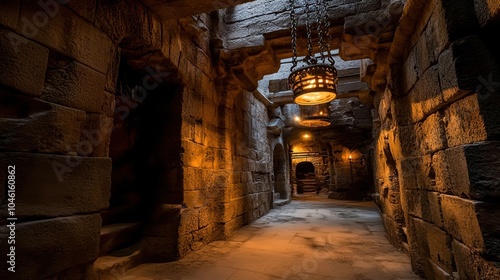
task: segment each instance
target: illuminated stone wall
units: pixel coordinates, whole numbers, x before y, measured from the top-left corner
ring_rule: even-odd
[[[494,85],[494,81],[500,81],[498,46],[491,41],[488,30],[498,30],[498,16],[499,6],[488,1],[459,1],[438,0],[434,1],[408,1],[393,44],[393,52],[389,55],[393,62],[387,88],[375,96],[375,107],[378,112],[374,156],[376,163],[375,178],[385,225],[391,242],[409,253],[414,271],[430,279],[493,279],[500,278],[500,272],[494,263],[499,260],[498,215],[500,208],[498,204],[499,170],[498,151],[499,128],[498,121],[499,87]]]

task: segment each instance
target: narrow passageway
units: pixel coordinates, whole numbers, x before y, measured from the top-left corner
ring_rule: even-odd
[[[373,202],[352,202],[331,200],[310,196],[294,200],[289,204],[273,210],[267,215],[240,229],[228,241],[216,241],[179,261],[159,264],[143,264],[129,271],[123,279],[180,279],[227,280],[292,279],[305,279],[320,280],[324,279],[361,280],[398,280],[421,279],[411,271],[409,260],[405,254],[392,246],[384,236],[384,229],[377,209]]]

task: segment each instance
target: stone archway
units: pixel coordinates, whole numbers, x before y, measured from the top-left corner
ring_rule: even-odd
[[[283,146],[279,144],[275,146],[273,153],[273,157],[274,185],[274,200],[283,199],[289,199],[289,191],[287,190],[286,169],[286,165],[285,152]]]

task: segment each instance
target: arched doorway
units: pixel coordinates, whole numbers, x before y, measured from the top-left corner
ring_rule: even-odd
[[[297,163],[295,175],[297,182],[297,193],[300,194],[307,192],[316,192],[317,190],[316,170],[314,164],[308,161]]]
[[[145,232],[151,224],[152,215],[155,206],[161,203],[178,204],[182,203],[182,184],[178,180],[181,167],[179,149],[180,151],[182,87],[174,78],[169,79],[168,72],[152,73],[151,68],[134,65],[134,60],[124,55],[120,60],[115,97],[115,111],[113,119],[113,127],[108,154],[112,158],[111,193],[109,208],[101,211],[102,225],[100,244],[100,255],[109,255],[134,244],[146,236]],[[170,238],[176,240],[175,231]]]
[[[274,200],[281,199],[288,199],[288,194],[286,186],[287,185],[286,176],[286,164],[284,148],[281,144],[275,146],[273,154],[274,179]]]

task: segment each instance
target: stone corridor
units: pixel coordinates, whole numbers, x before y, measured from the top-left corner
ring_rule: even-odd
[[[269,214],[242,228],[226,241],[216,241],[176,262],[153,264],[143,264],[127,272],[122,280],[163,280],[167,279],[184,280],[226,280],[296,279],[325,280],[329,279],[356,280],[399,280],[422,279],[412,273],[408,257],[402,252],[393,247],[384,236],[384,229],[378,210],[373,202],[355,202],[331,200],[310,196],[302,196],[286,205],[272,210]]]

